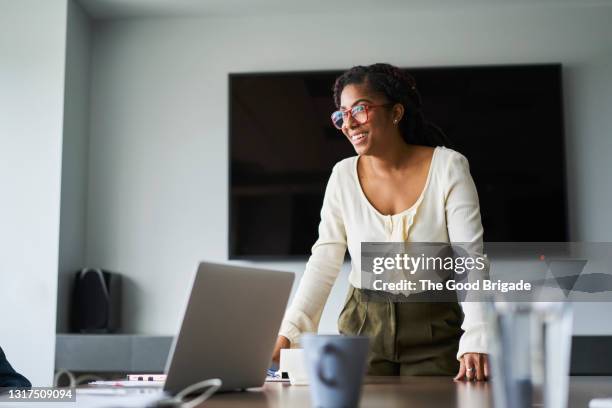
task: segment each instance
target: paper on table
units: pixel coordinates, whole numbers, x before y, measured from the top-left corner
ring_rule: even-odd
[[[266,376],[265,382],[287,382],[287,383],[291,381],[287,378],[285,378],[274,376],[268,376],[267,378]]]
[[[594,398],[596,399],[592,399],[589,403],[589,408],[612,408],[612,398]]]
[[[130,387],[136,387],[141,388],[145,387],[152,388],[160,388],[164,385],[164,381],[138,381],[120,380],[115,381],[94,381],[89,383],[89,385],[99,386],[103,386]]]
[[[157,401],[164,398],[165,394],[160,390],[151,390],[153,389],[142,390],[113,388],[86,388],[82,389],[77,389],[76,403],[79,408],[106,408],[117,407],[132,408],[148,406]]]

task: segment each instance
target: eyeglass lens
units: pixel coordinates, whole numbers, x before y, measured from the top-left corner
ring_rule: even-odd
[[[365,105],[358,105],[353,107],[350,111],[337,111],[332,114],[332,121],[335,126],[340,130],[344,124],[345,120],[347,120],[349,114],[357,123],[362,124],[367,121],[367,109]]]

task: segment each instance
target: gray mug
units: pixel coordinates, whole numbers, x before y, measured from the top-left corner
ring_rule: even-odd
[[[309,374],[310,390],[313,406],[323,408],[340,408],[357,407],[360,399],[362,382],[365,375],[367,359],[369,348],[369,338],[361,336],[325,335],[304,334],[301,342],[304,348],[305,364]]]

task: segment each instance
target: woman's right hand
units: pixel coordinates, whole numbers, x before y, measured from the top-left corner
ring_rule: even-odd
[[[290,348],[291,344],[290,340],[283,336],[279,335],[276,342],[272,358],[272,361],[278,364],[280,363],[280,350]]]

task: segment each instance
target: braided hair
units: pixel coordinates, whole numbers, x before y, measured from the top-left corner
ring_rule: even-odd
[[[449,139],[440,128],[425,119],[422,110],[422,103],[420,95],[416,87],[416,82],[410,74],[392,65],[383,63],[378,63],[367,66],[354,66],[336,79],[333,89],[333,96],[335,105],[339,109],[342,90],[349,84],[367,84],[372,91],[384,94],[390,103],[398,103],[403,105],[405,112],[399,123],[400,133],[406,143],[433,147],[440,146],[452,147]]]

